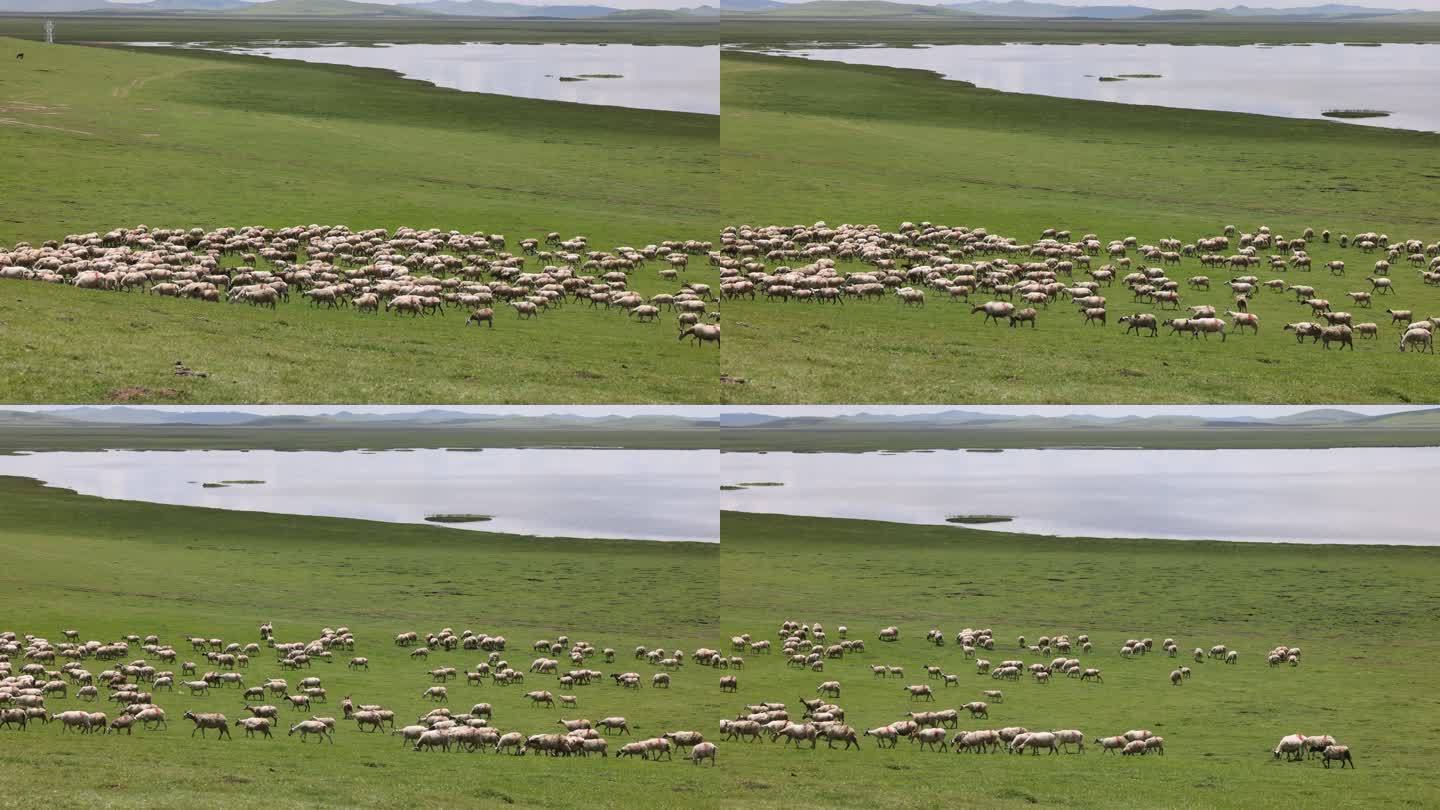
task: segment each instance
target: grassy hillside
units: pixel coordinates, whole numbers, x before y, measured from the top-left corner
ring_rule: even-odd
[[[735,224],[875,223],[892,230],[903,220],[961,224],[1030,241],[1052,226],[1113,239],[1135,234],[1143,244],[1169,236],[1192,240],[1232,224],[1295,236],[1306,227],[1353,233],[1371,229],[1433,243],[1440,230],[1440,195],[1429,167],[1440,136],[1321,122],[1077,101],[978,89],[928,73],[729,53],[722,56],[723,217]],[[1159,310],[1132,302],[1120,284],[1107,289],[1111,326],[1086,328],[1069,304],[1043,310],[1036,330],[983,326],[963,303],[947,303],[932,292],[925,308],[905,308],[895,299],[837,307],[794,303],[726,302],[729,330],[721,372],[746,381],[724,388],[733,402],[1432,402],[1433,357],[1398,354],[1385,307],[1440,314],[1440,289],[1425,285],[1408,265],[1393,269],[1396,295],[1379,297],[1371,310],[1352,307],[1344,294],[1369,287],[1364,277],[1378,257],[1317,242],[1310,246],[1316,271],[1276,274],[1261,266],[1254,274],[1309,285],[1360,320],[1382,322],[1381,338],[1341,354],[1297,343],[1280,328],[1310,315],[1292,296],[1259,291],[1251,308],[1261,318],[1260,336],[1231,336],[1227,342],[1127,336],[1114,322],[1122,313]],[[1212,293],[1183,291],[1184,303],[1234,308],[1226,289],[1217,285]],[[1169,273],[1177,280],[1204,273],[1219,283],[1232,275],[1189,260]],[[1347,261],[1347,276],[1331,277],[1323,268],[1331,258]]]
[[[405,18],[424,15],[428,13],[424,10],[372,3],[353,2],[349,0],[270,0],[225,13],[229,14],[259,16],[349,16],[363,16]]]
[[[427,669],[445,665],[471,670],[486,654],[473,651],[437,652],[420,662],[390,642],[399,631],[435,632],[446,626],[508,636],[507,660],[524,670],[532,659],[531,641],[565,634],[622,652],[611,666],[592,659],[593,670],[653,672],[629,655],[636,644],[690,649],[710,641],[717,623],[717,549],[714,545],[529,539],[445,529],[104,501],[14,478],[0,480],[0,510],[15,521],[0,542],[6,561],[0,583],[8,595],[0,629],[60,639],[61,629],[74,627],[84,639],[113,640],[126,633],[157,633],[204,670],[212,668],[183,642],[191,634],[247,643],[256,640],[258,623],[272,621],[280,641],[313,639],[322,626],[348,625],[357,637],[356,649],[297,673],[280,671],[266,649],[243,672],[247,686],[271,677],[320,677],[331,698],[317,713],[339,716],[341,695],[393,708],[401,725],[433,707],[420,694],[431,682]],[[62,735],[57,724],[3,732],[10,743],[0,750],[0,779],[28,784],[25,799],[129,807],[187,807],[231,804],[291,807],[343,804],[428,806],[457,801],[538,806],[569,805],[581,779],[589,802],[605,807],[668,806],[675,798],[713,789],[718,770],[675,763],[410,752],[394,736],[358,733],[353,723],[341,724],[334,745],[303,745],[280,730],[275,740],[192,740],[184,710],[224,711],[231,719],[244,715],[240,695],[229,689],[194,698],[182,689],[155,697],[170,716],[171,729],[117,737]],[[449,684],[452,711],[462,713],[477,701],[493,704],[495,726],[534,733],[553,732],[558,718],[625,715],[646,735],[709,724],[717,709],[714,677],[701,668],[678,671],[672,689],[621,690],[608,681],[578,688],[576,710],[530,709],[522,694],[528,689],[557,689],[554,679],[531,674],[523,686]],[[346,669],[350,654],[370,657],[369,672]],[[72,696],[46,702],[56,712],[81,704]],[[85,708],[115,714],[114,705],[100,701]],[[285,727],[301,716],[285,709]],[[96,674],[106,662],[84,662]]]
[[[882,0],[815,0],[811,2],[796,3],[753,13],[767,18],[843,18],[847,19],[868,18],[926,17],[965,17],[967,13],[941,6],[886,2]]]
[[[548,42],[699,45],[717,43],[719,27],[714,19],[691,17],[639,22],[632,20],[516,20],[428,15],[378,18],[310,17],[268,18],[252,15],[183,14],[163,15],[134,14],[68,15],[57,23],[57,37],[61,43],[96,42],[118,43],[142,41],[236,43],[277,39],[318,42],[438,42],[498,42],[521,43]],[[35,40],[44,40],[44,15],[0,15],[0,35]]]
[[[217,55],[56,46],[31,51],[0,75],[0,173],[15,179],[0,202],[0,245],[144,223],[154,227],[344,223],[354,228],[410,226],[506,233],[512,242],[553,230],[586,234],[599,249],[714,233],[717,117],[594,107],[442,90],[375,71]],[[298,301],[269,312],[7,281],[0,315],[6,380],[0,384],[0,402],[98,401],[121,389],[141,387],[160,392],[151,398],[195,402],[713,401],[714,356],[678,343],[670,326],[643,325],[573,307],[525,324],[503,312],[493,330],[465,332],[459,318],[364,318],[351,311],[314,312]],[[636,273],[631,286],[648,295],[670,289],[651,269]],[[81,351],[58,324],[84,324],[87,345],[107,347],[103,353]],[[175,378],[167,368],[178,359],[210,378]],[[0,51],[27,50],[26,43],[0,39]]]
[[[1428,13],[1358,20],[1242,19],[1216,19],[1183,21],[1068,19],[1007,19],[969,15],[942,20],[937,13],[922,18],[891,15],[887,18],[824,19],[816,15],[788,18],[768,13],[728,14],[719,23],[722,42],[782,47],[796,43],[865,43],[882,42],[894,46],[933,44],[1070,43],[1146,43],[1246,45],[1257,43],[1358,42],[1440,42],[1440,14]]]
[[[1429,629],[1440,613],[1425,584],[1440,574],[1437,549],[1034,538],[958,528],[724,513],[722,527],[725,638],[744,632],[773,640],[782,620],[822,623],[834,644],[842,623],[869,648],[812,672],[786,667],[782,655],[750,655],[733,704],[813,698],[818,682],[838,679],[847,723],[862,730],[902,719],[907,711],[957,707],[994,688],[1005,692],[986,720],[961,719],[959,728],[1080,728],[1089,739],[1142,727],[1166,738],[1166,757],[1124,758],[1095,751],[1056,757],[930,753],[903,741],[895,751],[880,751],[865,737],[862,751],[790,750],[777,744],[731,745],[724,789],[747,806],[780,807],[807,800],[837,806],[1113,807],[1118,794],[1153,806],[1278,807],[1314,803],[1350,807],[1421,805],[1429,801],[1428,763],[1439,751],[1425,710],[1436,706],[1424,684],[1435,642]],[[993,628],[997,642],[989,661],[1042,658],[1017,647],[1017,636],[1088,633],[1096,646],[1091,654],[1075,653],[1085,667],[1102,668],[1103,685],[1061,677],[1052,684],[998,682],[978,674],[953,640],[966,628]],[[1359,768],[1352,772],[1273,760],[1270,751],[1282,735],[1329,733],[1351,746]],[[1178,662],[1158,653],[1128,661],[1117,654],[1126,638],[1174,638],[1186,654]],[[1189,650],[1223,643],[1241,652],[1238,664],[1190,661]],[[1303,648],[1301,666],[1269,668],[1263,654],[1280,643]],[[937,695],[935,703],[911,704],[901,686],[929,682]],[[958,688],[927,679],[927,663],[960,676]],[[905,667],[905,678],[874,679],[869,667],[876,664]],[[1195,672],[1181,687],[1170,686],[1167,675],[1181,664]],[[881,643],[876,631],[893,623],[901,629],[900,642]],[[946,644],[938,649],[923,639],[932,627],[944,632]],[[944,790],[917,791],[917,786],[944,782]]]

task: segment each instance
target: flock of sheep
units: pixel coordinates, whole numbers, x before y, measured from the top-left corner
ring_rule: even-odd
[[[1249,310],[1256,296],[1294,294],[1297,310],[1312,318],[1284,325],[1299,340],[1354,349],[1354,338],[1376,339],[1383,326],[1331,304],[1345,299],[1354,310],[1370,309],[1376,300],[1398,294],[1393,269],[1409,264],[1422,285],[1440,287],[1440,243],[1415,239],[1393,240],[1381,233],[1319,234],[1319,242],[1333,249],[1354,251],[1371,264],[1363,284],[1342,285],[1347,262],[1333,259],[1322,266],[1330,292],[1319,292],[1317,282],[1291,284],[1292,274],[1318,272],[1307,249],[1317,240],[1313,228],[1289,239],[1263,226],[1248,234],[1228,225],[1222,232],[1188,241],[1170,237],[1145,245],[1134,236],[1106,241],[1091,233],[1075,237],[1068,230],[1046,229],[1036,241],[1024,241],[978,228],[907,222],[890,232],[873,225],[829,226],[819,221],[811,226],[728,226],[722,231],[719,249],[709,252],[710,263],[719,270],[721,298],[844,305],[846,300],[895,300],[905,307],[924,307],[928,296],[970,303],[973,295],[985,299],[969,308],[986,322],[1035,328],[1052,304],[1070,305],[1080,323],[1104,327],[1117,309],[1130,310],[1114,319],[1127,333],[1156,337],[1161,328],[1194,338],[1260,332],[1260,317]],[[1434,333],[1440,326],[1440,314],[1419,317],[1413,309],[1390,308],[1383,329],[1399,324],[1398,350],[1434,353]],[[1225,287],[1225,301],[1187,305],[1192,298],[1219,293]],[[1214,279],[1203,273],[1229,270],[1228,279]],[[1179,273],[1188,261],[1201,272]],[[1267,279],[1253,273],[1263,268],[1271,274]],[[1151,304],[1156,311],[1141,311],[1141,304]]]
[[[481,701],[462,713],[449,709],[450,682],[528,687],[527,678],[555,685],[523,692],[523,706],[578,709],[578,690],[609,679],[616,690],[641,689],[646,681],[638,671],[603,673],[588,667],[593,659],[614,665],[618,651],[562,636],[532,642],[536,657],[522,670],[509,665],[505,636],[444,629],[423,635],[409,630],[392,639],[409,659],[429,667],[429,657],[458,651],[482,658],[470,670],[444,665],[427,669],[419,696],[436,705],[409,723],[397,724],[397,711],[378,703],[356,703],[348,693],[339,699],[340,718],[313,713],[330,699],[323,677],[313,674],[313,663],[342,661],[355,674],[369,672],[370,658],[354,654],[357,639],[347,627],[325,628],[313,639],[281,642],[269,622],[259,627],[259,640],[246,643],[196,636],[172,645],[153,635],[82,641],[77,630],[64,630],[58,643],[39,636],[0,632],[0,729],[26,729],[35,724],[56,724],[61,734],[127,734],[168,729],[169,712],[156,701],[162,693],[204,696],[234,690],[244,716],[232,719],[222,712],[184,711],[192,736],[271,738],[281,726],[300,741],[335,744],[336,731],[353,723],[356,733],[394,735],[407,750],[609,757],[612,737],[630,737],[614,751],[616,757],[671,761],[677,748],[694,764],[718,764],[717,745],[698,731],[681,729],[642,739],[631,736],[635,727],[625,716],[556,719],[559,730],[532,734],[494,727],[495,704]],[[990,720],[992,710],[1009,708],[1003,688],[988,688],[954,708],[930,709],[938,690],[965,689],[961,676],[935,664],[923,665],[924,681],[908,683],[904,666],[868,664],[872,679],[901,682],[895,689],[898,719],[860,731],[847,720],[841,680],[825,680],[794,710],[783,701],[756,701],[718,723],[721,740],[814,748],[823,740],[829,748],[859,749],[867,736],[880,748],[896,748],[903,737],[917,750],[963,753],[1085,753],[1088,736],[1078,729],[960,728],[961,719]],[[840,625],[833,640],[822,625],[785,620],[779,627],[777,644],[745,634],[731,637],[732,654],[703,647],[691,652],[636,646],[631,657],[655,668],[649,686],[664,689],[687,663],[720,672],[720,692],[738,693],[747,654],[768,657],[777,648],[787,667],[818,673],[868,651]],[[1079,655],[1095,655],[1090,636],[1061,633],[1017,642],[1018,650],[1039,660],[990,660],[998,644],[992,630],[965,628],[953,638],[966,664],[998,685],[1025,680],[1042,687],[1058,679],[1103,686],[1103,669],[1082,664]],[[1288,734],[1273,748],[1273,756],[1355,767],[1350,749],[1329,735]],[[1166,739],[1143,728],[1091,739],[1101,752],[1140,756],[1165,753]],[[1127,639],[1118,651],[1122,661],[1159,653],[1176,659],[1182,652],[1174,639]],[[1193,648],[1193,661],[1238,664],[1239,652],[1223,645]],[[1280,645],[1265,655],[1269,666],[1300,666],[1302,650]],[[247,677],[267,659],[281,672],[306,673],[301,677]],[[882,646],[900,641],[900,628],[890,625],[876,634]],[[1179,686],[1193,674],[1187,665],[1170,672],[1170,683]],[[937,628],[925,634],[926,643],[943,649],[947,637]],[[116,706],[110,711],[88,710],[102,699]],[[76,700],[74,708],[58,709],[53,702]]]
[[[295,295],[316,307],[351,308],[362,313],[420,316],[441,315],[453,307],[469,313],[465,323],[494,327],[495,305],[507,305],[523,320],[569,304],[621,313],[640,322],[658,322],[665,311],[676,314],[680,340],[719,345],[719,313],[713,310],[710,285],[697,282],[681,283],[674,292],[645,296],[629,288],[630,277],[651,262],[661,262],[660,279],[679,282],[692,256],[707,254],[713,243],[696,240],[669,240],[639,248],[621,246],[609,251],[592,250],[584,236],[564,238],[558,233],[520,240],[520,255],[507,251],[505,235],[405,228],[355,232],[343,226],[228,227],[207,231],[140,227],[74,235],[38,246],[22,242],[0,252],[0,279],[31,280],[96,290],[244,304],[275,309]],[[526,270],[532,257],[537,268]]]
[[[924,307],[929,295],[968,303],[987,322],[1035,328],[1053,304],[1072,305],[1081,323],[1106,326],[1117,308],[1132,310],[1113,318],[1127,333],[1156,337],[1161,329],[1195,338],[1260,332],[1260,317],[1249,310],[1257,296],[1293,294],[1297,310],[1309,317],[1283,325],[1301,341],[1354,349],[1354,338],[1373,339],[1398,324],[1398,350],[1432,353],[1439,316],[1391,306],[1383,323],[1355,314],[1399,294],[1392,270],[1408,264],[1423,285],[1440,287],[1440,244],[1373,233],[1317,237],[1327,248],[1354,251],[1370,264],[1363,284],[1342,285],[1347,262],[1331,259],[1316,270],[1308,250],[1318,239],[1311,228],[1288,238],[1262,226],[1249,234],[1232,227],[1189,241],[1169,237],[1147,245],[1132,236],[1108,241],[1049,228],[1031,242],[967,227],[905,222],[892,232],[874,226],[817,224],[806,226],[724,227],[719,242],[671,239],[647,246],[592,250],[584,236],[525,238],[511,254],[505,235],[405,228],[355,232],[343,226],[258,227],[176,230],[136,228],[73,235],[38,246],[23,242],[0,252],[0,278],[276,308],[294,294],[319,307],[426,316],[457,307],[469,313],[465,323],[494,327],[496,305],[506,304],[523,320],[569,304],[622,312],[639,322],[658,321],[666,310],[675,313],[680,340],[720,345],[720,328],[710,283],[685,282],[673,292],[644,296],[629,287],[630,276],[652,262],[663,262],[659,277],[678,282],[693,256],[706,255],[720,274],[719,298],[828,303],[893,297],[904,306]],[[1325,283],[1291,283],[1297,273],[1326,273]],[[1189,304],[1191,298],[1216,294],[1224,287],[1226,300]],[[1213,279],[1207,273],[1227,270],[1229,278]],[[1180,273],[1188,261],[1201,272]],[[1252,273],[1268,268],[1269,279]],[[525,269],[532,256],[539,268]]]
[[[186,711],[180,717],[191,722],[190,736],[233,739],[234,734],[271,739],[281,726],[303,742],[334,743],[337,730],[352,723],[357,733],[391,733],[408,749],[569,756],[609,755],[609,736],[630,736],[634,726],[623,716],[555,720],[559,732],[530,734],[493,728],[494,704],[477,702],[462,714],[439,704],[409,724],[396,725],[397,712],[381,704],[356,703],[349,694],[339,699],[341,717],[314,715],[316,705],[330,702],[324,679],[311,673],[292,682],[285,677],[246,678],[268,658],[279,671],[312,672],[315,661],[333,663],[343,651],[347,669],[362,674],[370,669],[369,657],[351,655],[357,639],[347,627],[325,628],[312,640],[278,642],[271,622],[259,627],[259,640],[246,643],[196,636],[177,644],[164,643],[158,635],[129,635],[113,641],[81,640],[79,630],[65,630],[57,643],[40,636],[0,632],[0,729],[27,730],[32,724],[56,724],[61,734],[127,734],[168,729],[169,712],[157,702],[162,693],[204,696],[233,690],[244,715],[232,719],[222,712]],[[432,652],[471,651],[485,656],[472,670],[461,672],[451,665],[429,669],[422,697],[438,704],[449,703],[448,682],[463,677],[468,686],[525,684],[527,675],[551,679],[564,690],[601,683],[607,676],[583,665],[595,657],[614,663],[616,650],[565,637],[534,641],[533,650],[542,654],[521,671],[505,661],[506,638],[446,628],[422,637],[414,631],[398,634],[393,641],[414,661],[426,661]],[[697,731],[677,730],[646,739],[633,739],[616,749],[616,758],[672,759],[678,747],[691,762],[717,764],[717,747]],[[683,667],[684,651],[639,647],[633,657],[665,670],[653,674],[651,685],[668,689],[672,671]],[[530,707],[576,708],[579,697],[536,688],[522,696]],[[609,675],[616,689],[641,689],[640,673],[628,672]],[[101,699],[116,706],[107,712],[76,707],[57,711],[53,703],[64,700],[99,707]],[[181,659],[186,655],[204,659],[204,663]]]
[[[962,717],[989,720],[992,706],[1006,706],[1003,689],[984,689],[979,697],[954,708],[905,712],[903,718],[860,732],[848,722],[846,710],[838,703],[843,689],[841,681],[829,679],[817,685],[815,698],[800,697],[797,717],[786,701],[763,701],[746,704],[736,716],[719,720],[722,739],[753,743],[768,739],[786,746],[816,748],[823,739],[829,748],[860,749],[863,736],[873,738],[878,748],[895,748],[903,737],[917,750],[987,753],[1084,753],[1087,735],[1077,729],[1031,729],[1020,726],[968,730],[959,728]],[[1095,648],[1087,634],[1043,636],[1028,644],[1024,636],[1018,637],[1018,648],[1048,661],[1005,660],[993,662],[985,656],[997,648],[992,630],[965,628],[953,637],[965,661],[973,663],[975,675],[1015,683],[1027,676],[1036,685],[1049,684],[1056,676],[1097,685],[1104,684],[1102,668],[1084,666],[1072,653],[1090,655]],[[826,672],[826,667],[867,651],[863,640],[849,638],[848,627],[840,625],[833,640],[820,623],[806,624],[786,619],[779,628],[780,651],[787,666],[815,672]],[[1288,753],[1295,761],[1307,756],[1354,767],[1349,748],[1338,744],[1332,735],[1287,735],[1273,751],[1276,758]],[[942,665],[923,665],[926,681],[897,687],[897,711],[902,705],[935,702],[937,682],[942,692],[951,687],[964,688],[959,675],[946,672]],[[1095,737],[1092,742],[1104,753],[1115,752],[1126,755],[1165,754],[1165,739],[1146,729],[1132,729],[1116,735]],[[1193,649],[1195,663],[1214,660],[1233,665],[1239,661],[1239,652],[1222,645]],[[730,639],[733,650],[768,655],[772,642],[743,633]],[[1301,648],[1281,645],[1267,654],[1269,666],[1300,666]],[[1128,639],[1118,651],[1122,659],[1132,659],[1153,653],[1154,639]],[[874,679],[905,678],[905,667],[871,663],[868,667]],[[877,635],[882,643],[895,643],[901,638],[898,626],[882,628]],[[1180,646],[1172,639],[1165,639],[1158,648],[1171,659],[1180,656]],[[937,628],[926,633],[926,642],[943,648],[947,637]],[[1179,685],[1192,674],[1190,667],[1181,667],[1170,673],[1171,684]],[[724,676],[721,691],[737,691],[738,685],[734,676]]]

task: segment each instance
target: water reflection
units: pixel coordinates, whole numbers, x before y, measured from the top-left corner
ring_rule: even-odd
[[[260,46],[232,51],[243,53],[321,63],[394,70],[407,78],[428,81],[442,87],[467,91],[588,104],[712,114],[719,114],[719,50],[717,46],[643,46],[623,44],[407,44],[378,47],[337,46],[323,47]]]
[[[1012,522],[977,525],[973,528],[1066,536],[1436,545],[1440,538],[1433,530],[1433,482],[1440,473],[1440,448],[1360,448],[1312,450],[1011,450],[1000,453],[937,452],[892,454],[726,453],[721,462],[724,483],[771,482],[784,485],[721,491],[723,509],[942,525],[950,515],[1010,515]]]
[[[1380,47],[1355,47],[1332,43],[1295,46],[1051,45],[1009,44],[1005,45],[939,45],[915,49],[879,47],[785,51],[777,53],[850,63],[931,70],[951,79],[970,81],[981,87],[1006,91],[1132,104],[1240,112],[1299,118],[1321,118],[1326,110],[1357,109],[1389,111],[1389,117],[1326,120],[1391,128],[1440,132],[1440,44],[1386,44]]]
[[[60,452],[0,457],[0,474],[31,477],[85,494],[111,498],[264,512],[358,518],[390,522],[421,523],[430,515],[492,515],[489,522],[445,524],[453,528],[544,536],[716,541],[718,537],[717,451],[550,449],[486,449],[479,453],[421,449],[377,452],[179,451]]]

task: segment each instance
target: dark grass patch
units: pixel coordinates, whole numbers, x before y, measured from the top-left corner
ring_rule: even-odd
[[[1355,109],[1339,109],[1335,110],[1327,110],[1321,113],[1323,116],[1332,118],[1349,119],[1378,118],[1388,117],[1391,113],[1387,111],[1377,110]]]
[[[993,515],[951,515],[946,518],[946,522],[958,524],[984,524],[1009,522],[1013,520],[1013,516]]]

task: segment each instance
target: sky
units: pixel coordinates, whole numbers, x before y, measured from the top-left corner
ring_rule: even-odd
[[[602,5],[617,8],[680,8],[704,5],[718,5],[718,0],[607,0],[505,0],[525,5],[560,5],[585,4]],[[1224,8],[1237,5],[1236,1],[1222,5],[1208,4],[1194,0],[1034,0],[1070,6],[1095,5],[1137,5],[1160,9]],[[1440,0],[1333,0],[1338,3],[1375,8],[1440,10]],[[1253,7],[1282,8],[1324,4],[1330,0],[1252,0],[1243,4]],[[405,0],[362,0],[366,2],[393,5],[401,4]],[[897,0],[928,5],[935,4],[924,0]],[[119,3],[142,2],[147,0],[110,0]],[[806,0],[780,0],[784,2],[803,2]],[[947,2],[959,2],[962,0],[947,0]]]
[[[1221,4],[1200,2],[1196,0],[1032,0],[1032,2],[1071,6],[1133,5],[1159,9],[1204,9],[1227,8],[1242,4],[1252,8],[1289,8],[1305,6],[1324,5],[1331,3],[1376,8],[1395,9],[1440,10],[1440,0],[1252,0],[1243,3],[1235,0]],[[935,5],[927,0],[895,0],[899,2],[911,2],[924,5]],[[945,4],[970,1],[966,0],[946,0]],[[807,0],[780,0],[780,2],[804,2]],[[377,0],[381,2],[393,2],[393,0]]]

